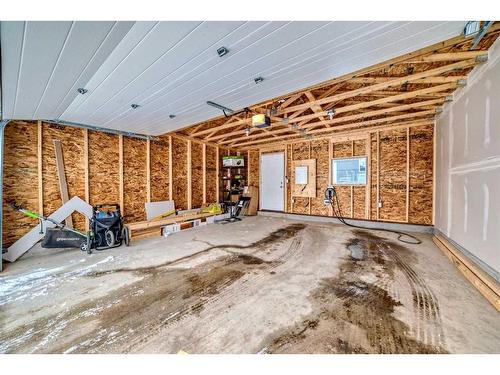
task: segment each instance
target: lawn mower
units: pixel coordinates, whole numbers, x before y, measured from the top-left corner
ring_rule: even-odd
[[[79,248],[83,251],[89,251],[92,240],[92,232],[83,232],[70,227],[62,223],[24,208],[12,201],[10,205],[13,209],[31,218],[39,220],[40,224],[40,234],[44,234],[43,226],[45,222],[50,222],[56,226],[53,228],[48,228],[45,232],[45,236],[42,242],[42,247],[47,248],[61,248],[74,247]]]
[[[128,233],[125,229],[123,223],[123,218],[118,204],[104,204],[93,206],[93,214],[90,220],[90,231],[83,232],[67,226],[65,224],[26,209],[14,202],[9,205],[14,209],[29,217],[40,221],[40,234],[44,233],[43,228],[44,222],[50,222],[56,227],[47,229],[43,240],[41,246],[45,248],[62,248],[75,247],[90,254],[94,248],[99,251],[120,246],[124,240],[127,245],[129,242]]]

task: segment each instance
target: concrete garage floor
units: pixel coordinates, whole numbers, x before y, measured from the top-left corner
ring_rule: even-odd
[[[340,225],[294,221],[268,217],[249,217],[238,223],[210,226],[184,231],[166,238],[154,238],[134,242],[130,248],[123,247],[89,255],[76,250],[33,251],[18,262],[7,265],[0,282],[0,352],[73,353],[176,353],[182,350],[193,353],[500,353],[500,315],[464,278],[432,242],[430,235],[420,234],[422,245],[408,245],[397,242],[392,234],[375,231],[359,231]]]

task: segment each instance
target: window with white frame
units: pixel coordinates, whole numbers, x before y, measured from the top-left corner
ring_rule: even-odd
[[[332,159],[331,167],[332,169],[332,184],[337,185],[366,185],[367,177],[367,156],[362,157],[342,158],[336,159]]]

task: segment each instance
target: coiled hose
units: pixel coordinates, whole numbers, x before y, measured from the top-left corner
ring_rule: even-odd
[[[329,201],[332,207],[333,212],[336,218],[342,223],[347,226],[367,230],[375,230],[388,232],[393,233],[398,235],[397,239],[401,242],[409,244],[420,244],[423,242],[416,237],[412,235],[407,233],[389,229],[381,228],[370,228],[357,225],[346,222],[342,214],[337,194],[333,186],[329,187],[325,190],[325,199]],[[403,237],[407,237],[412,239],[413,241],[404,240]],[[338,207],[335,207],[334,201]]]

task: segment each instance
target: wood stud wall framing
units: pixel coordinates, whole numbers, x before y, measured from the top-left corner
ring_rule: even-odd
[[[169,150],[168,156],[169,158],[169,200],[173,200],[173,173],[172,169],[173,161],[173,156],[172,151],[173,147],[172,140],[172,136],[168,136]]]
[[[206,144],[202,144],[202,185],[203,183],[202,192],[202,201],[204,206],[207,202],[207,190],[206,192],[207,185],[206,181],[207,175],[206,170],[207,166],[206,159]]]
[[[89,138],[88,129],[83,129],[84,145],[84,173],[85,183],[84,181],[85,187],[85,198],[84,198],[87,203],[90,203],[90,196],[89,173]],[[89,221],[86,217],[85,220],[85,229],[89,231]]]
[[[192,209],[192,170],[191,155],[192,145],[191,140],[188,140],[187,143],[187,158],[186,156],[187,170],[187,209]]]
[[[151,202],[151,142],[148,138],[148,140],[146,140],[146,190],[147,202]]]
[[[44,215],[43,206],[43,161],[42,146],[42,142],[43,130],[41,121],[37,121],[37,168],[38,190],[38,211],[40,215]]]
[[[333,216],[331,207],[323,207],[322,201],[324,189],[331,184],[331,158],[338,157],[367,156],[368,162],[367,184],[363,186],[339,186],[338,190],[343,216],[358,219],[365,219],[431,225],[433,201],[427,197],[431,197],[434,168],[432,162],[420,166],[417,156],[421,154],[432,160],[433,125],[425,123],[407,126],[399,129],[400,137],[391,136],[391,129],[376,130],[369,133],[345,136],[331,137],[327,139],[308,141],[298,141],[282,146],[271,146],[258,150],[248,150],[249,160],[254,160],[253,154],[259,155],[263,153],[281,152],[285,151],[286,159],[286,176],[293,176],[291,164],[297,160],[306,160],[310,157],[317,160],[318,170],[316,198],[291,197],[291,202],[286,204],[286,212],[327,216]],[[381,168],[390,168],[394,155],[401,155],[405,165],[397,171],[382,184],[381,177]],[[403,214],[392,213],[392,206],[402,207]],[[250,177],[260,172],[250,164]],[[251,177],[251,184],[255,186],[260,178]],[[381,150],[394,148],[393,144],[398,147],[388,153]],[[318,152],[321,142],[326,142],[325,146]],[[379,208],[377,202],[383,201],[383,206]],[[320,165],[326,165],[322,173]],[[392,180],[404,182],[395,184]],[[285,186],[290,187],[293,181]]]
[[[6,128],[6,169],[4,196],[4,245],[8,246],[37,224],[36,220],[19,217],[19,213],[13,211],[6,203],[13,200],[30,209],[49,216],[59,205],[60,194],[57,178],[53,140],[60,140],[62,147],[68,181],[69,196],[77,195],[91,204],[119,202],[126,221],[144,220],[144,202],[166,200],[173,198],[173,168],[176,162],[182,164],[186,173],[192,174],[193,179],[204,180],[192,182],[190,178],[184,180],[186,185],[179,189],[186,194],[186,206],[178,208],[185,209],[191,207],[196,208],[205,203],[211,203],[215,201],[218,179],[215,172],[217,163],[215,157],[217,147],[199,141],[173,135],[161,137],[157,140],[145,140],[84,129],[52,124],[40,121],[11,121]],[[187,152],[178,153],[172,139],[184,143],[193,149],[193,157]],[[88,223],[81,214],[73,215],[75,227],[79,229],[88,229]],[[19,189],[19,184],[23,184],[23,189]]]
[[[124,162],[123,153],[124,155],[123,148],[123,135],[119,135],[119,202],[121,210],[122,215],[125,215],[126,212],[124,202]]]

